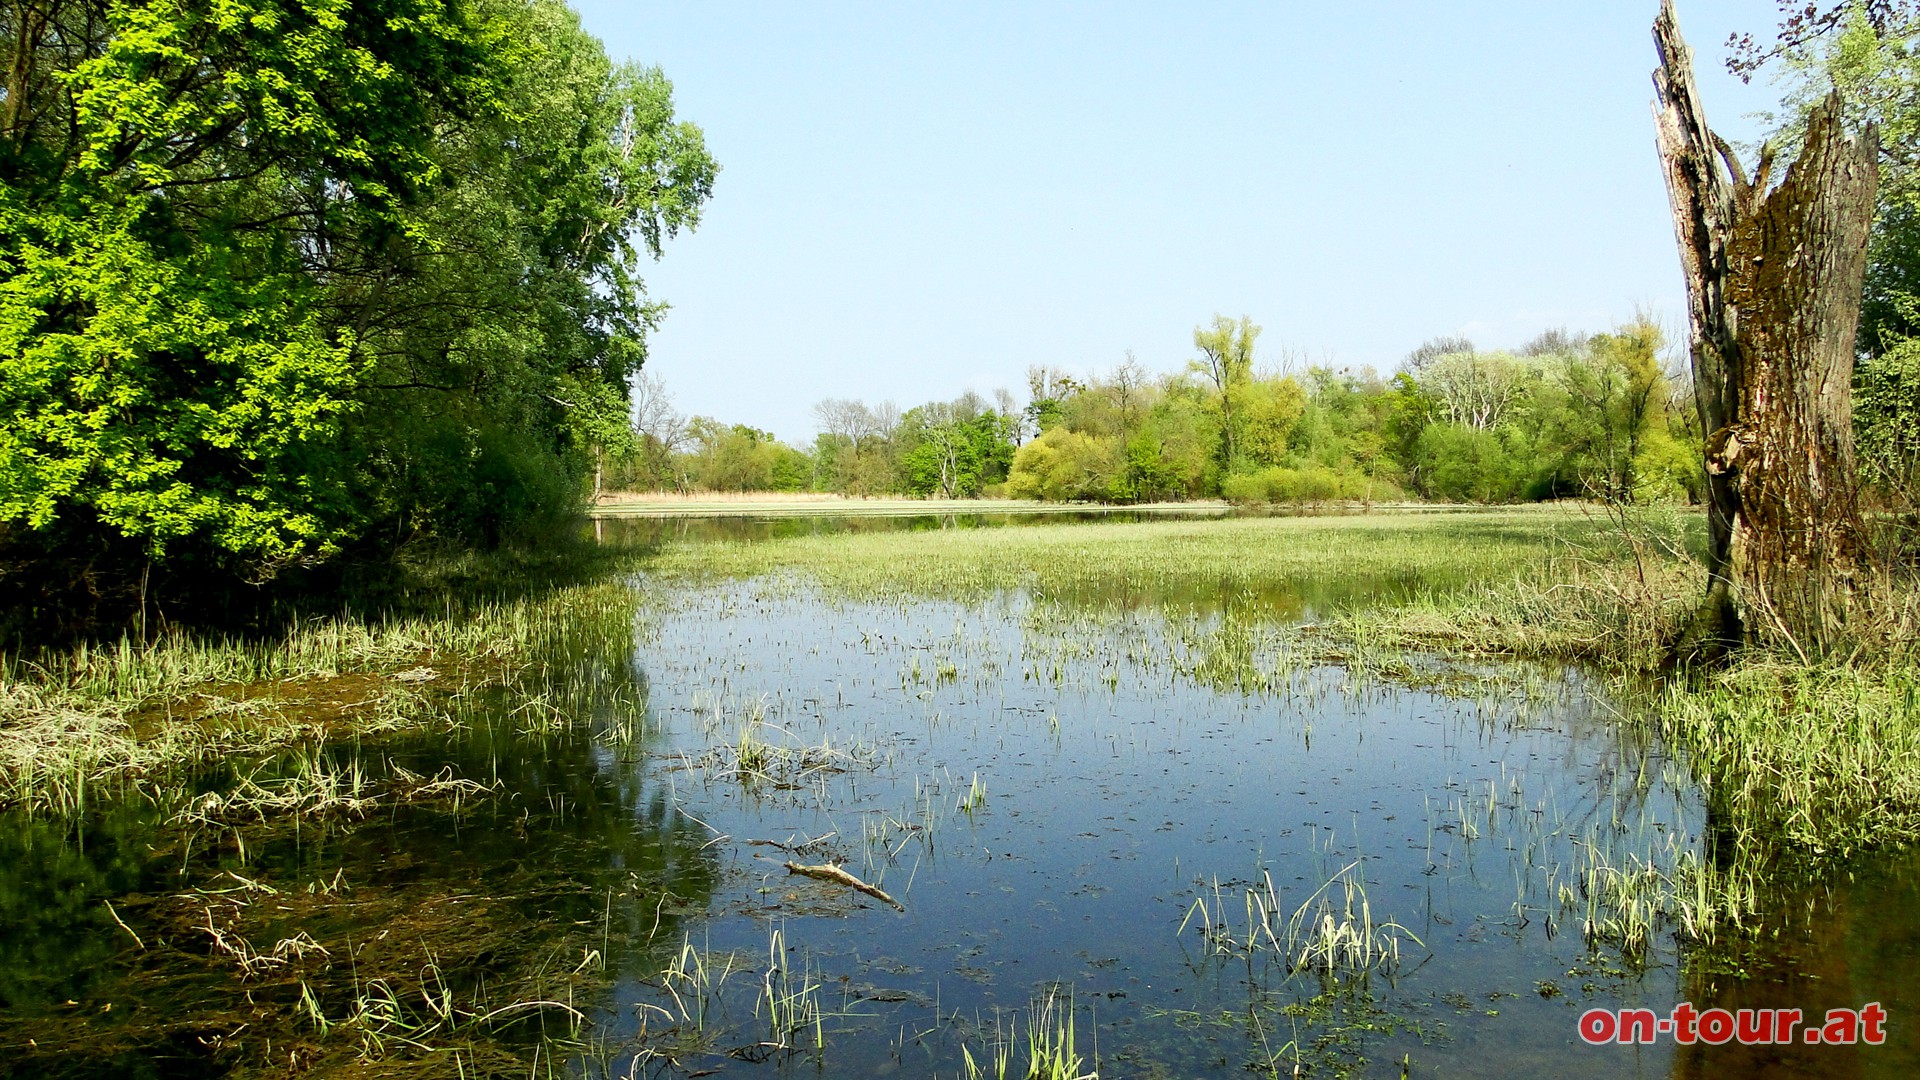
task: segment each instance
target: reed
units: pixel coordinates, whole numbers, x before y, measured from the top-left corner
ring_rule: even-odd
[[[1077,1047],[1076,1019],[1072,996],[1052,987],[1032,1001],[1022,1017],[1016,1014],[1003,1025],[998,1017],[981,1059],[976,1061],[969,1046],[961,1048],[966,1080],[1098,1080],[1097,1062],[1091,1071]]]
[[[1283,959],[1289,971],[1305,971],[1327,976],[1380,972],[1390,975],[1401,968],[1405,943],[1424,949],[1425,943],[1395,920],[1375,920],[1365,886],[1361,860],[1356,859],[1337,871],[1291,910],[1265,870],[1259,882],[1237,890],[1245,911],[1240,922],[1234,923],[1227,891],[1218,883],[1195,899],[1176,933],[1183,933],[1192,924],[1219,953],[1269,953]]]
[[[87,645],[34,657],[0,656],[0,807],[21,806],[40,812],[72,813],[94,800],[178,794],[177,777],[207,762],[264,755],[301,744],[375,736],[447,723],[445,704],[482,688],[500,687],[529,703],[556,692],[552,659],[631,638],[641,599],[625,582],[607,581],[499,603],[482,603],[442,617],[418,616],[368,622],[342,618],[301,624],[276,641],[259,641],[172,633],[150,644]]]

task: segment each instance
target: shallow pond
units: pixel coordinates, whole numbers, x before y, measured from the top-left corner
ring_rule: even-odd
[[[326,752],[338,764],[369,753],[424,777],[446,769],[492,786],[467,801],[385,805],[362,820],[251,832],[240,824],[188,832],[125,809],[73,824],[13,818],[0,843],[3,1075],[198,1075],[273,1071],[247,1026],[253,1002],[312,992],[319,1021],[280,1048],[296,1073],[331,1022],[380,1032],[367,1053],[393,1067],[426,1038],[437,991],[497,985],[492,1004],[540,1018],[508,1033],[508,1046],[549,1046],[539,1074],[922,1076],[996,1075],[996,1051],[1023,1077],[1034,1051],[1070,1041],[1080,1074],[1118,1077],[1363,1076],[1907,1076],[1919,1069],[1920,865],[1909,855],[1879,857],[1817,881],[1763,883],[1761,934],[1686,946],[1674,912],[1632,915],[1646,875],[1681,878],[1712,824],[1679,763],[1617,722],[1627,703],[1579,672],[1395,657],[1390,665],[1334,661],[1290,629],[1329,605],[1403,592],[1408,581],[1297,581],[1220,604],[1187,597],[997,595],[978,603],[832,595],[798,576],[693,581],[637,575],[644,606],[625,654],[579,657],[550,720],[466,701],[441,735]],[[1576,1024],[1590,1008],[1670,1009],[1681,1000],[1705,1008],[1884,1006],[1891,1018],[1883,1046],[1586,1046]],[[403,988],[356,976],[352,1001],[307,987],[303,932],[368,969],[403,937],[398,966],[430,971]],[[896,902],[789,870],[789,864],[840,869]],[[620,541],[654,543],[663,522],[617,523]],[[593,1023],[547,1045],[560,1010]],[[200,779],[209,792],[234,783],[232,770]],[[328,894],[352,900],[300,918]],[[161,960],[167,944],[206,963]]]

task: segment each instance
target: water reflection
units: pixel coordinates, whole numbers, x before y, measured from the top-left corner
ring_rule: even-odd
[[[535,987],[579,991],[659,970],[649,942],[673,936],[688,915],[706,910],[720,875],[707,830],[677,810],[669,790],[635,766],[648,753],[644,683],[622,655],[601,661],[581,656],[540,702],[546,718],[495,693],[457,703],[443,734],[377,743],[341,744],[230,764],[194,779],[198,791],[230,791],[241,774],[267,787],[298,773],[472,777],[493,789],[459,806],[378,804],[366,816],[331,814],[270,824],[238,816],[218,824],[183,827],[167,820],[180,809],[124,804],[70,823],[7,814],[0,837],[0,1076],[213,1076],[289,1067],[323,1074],[359,1056],[358,1035],[319,1044],[310,1010],[337,1024],[381,1002],[382,987],[396,1000],[392,1055],[407,1058],[403,1025],[417,1023],[435,994],[469,1012],[537,998]],[[486,1040],[530,1047],[540,1028],[535,1022],[519,1030],[491,1025],[463,1060],[483,1060]]]
[[[1324,577],[1291,581],[996,597],[988,603],[856,602],[784,581],[662,585],[635,634],[548,659],[553,686],[533,700],[479,694],[453,703],[440,733],[229,763],[194,779],[201,792],[317,769],[466,777],[494,789],[461,805],[381,803],[369,816],[182,828],[137,805],[100,808],[76,823],[7,815],[0,839],[0,1076],[186,1076],[351,1071],[360,1043],[300,1021],[303,992],[336,1024],[382,979],[409,1003],[438,988],[494,1005],[560,993],[597,1023],[571,1070],[600,1076],[723,1069],[726,1075],[951,1076],[1040,994],[1070,987],[1083,1054],[1098,1041],[1102,1077],[1387,1074],[1520,1077],[1896,1076],[1920,1067],[1912,1010],[1920,1005],[1920,856],[1872,856],[1816,882],[1773,882],[1761,934],[1734,948],[1683,948],[1665,924],[1642,956],[1589,934],[1583,866],[1710,832],[1706,801],[1658,741],[1618,721],[1631,699],[1578,672],[1409,658],[1392,680],[1321,661],[1265,632],[1368,597],[1398,597],[1452,582]],[[1894,1016],[1884,1048],[1585,1047],[1574,1023],[1589,1006],[1668,1008],[1683,998],[1700,1007],[1854,1007],[1878,999]],[[1266,889],[1288,916],[1354,881],[1370,919],[1395,921],[1415,940],[1398,966],[1315,974],[1272,947],[1222,951],[1222,938],[1248,939],[1249,890]],[[923,518],[611,519],[598,523],[604,542],[641,545],[922,528],[1020,527],[1045,521]],[[762,994],[785,973],[817,988],[826,1048],[776,1047]],[[674,984],[712,1011],[687,1021],[661,975],[685,944],[736,973],[708,994]],[[904,914],[784,868],[835,861],[904,901]],[[302,932],[329,951],[241,971],[223,932],[265,955]],[[540,1034],[534,1023],[484,1034],[483,1049],[512,1056]],[[1195,906],[1225,925],[1212,939],[1195,922]]]
[[[1912,1018],[1920,1014],[1920,989],[1914,977],[1920,963],[1920,851],[1861,860],[1851,868],[1802,883],[1774,882],[1768,913],[1750,942],[1690,957],[1680,984],[1682,995],[1698,1009],[1798,1008],[1816,1026],[1832,1008],[1856,1009],[1878,1001],[1890,1016],[1886,1045],[1840,1047],[1799,1042],[1775,1046],[1709,1045],[1698,1042],[1675,1053],[1673,1076],[1690,1080],[1724,1076],[1905,1078],[1920,1072],[1920,1042],[1912,1034]]]

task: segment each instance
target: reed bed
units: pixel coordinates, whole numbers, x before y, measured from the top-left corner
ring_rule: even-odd
[[[547,689],[553,662],[595,641],[630,638],[640,598],[627,582],[607,581],[521,599],[484,604],[452,615],[369,621],[339,618],[303,624],[278,639],[265,641],[172,634],[145,645],[126,639],[107,647],[87,644],[34,657],[0,656],[0,807],[23,806],[37,811],[76,812],[93,801],[140,793],[160,799],[183,771],[208,761],[260,755],[299,745],[450,724],[445,702],[483,687],[506,687],[532,699]]]

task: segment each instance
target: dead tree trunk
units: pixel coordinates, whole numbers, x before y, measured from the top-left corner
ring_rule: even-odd
[[[1851,387],[1855,337],[1877,184],[1876,134],[1852,138],[1842,131],[1836,94],[1812,114],[1801,155],[1770,192],[1771,146],[1749,180],[1730,146],[1708,128],[1693,79],[1691,53],[1680,36],[1670,0],[1664,0],[1654,30],[1661,63],[1655,73],[1658,138],[1688,290],[1692,364],[1708,472],[1710,540],[1708,596],[1683,647],[1764,639],[1808,652],[1835,642],[1868,580],[1851,423]]]

